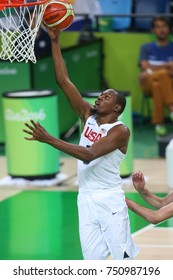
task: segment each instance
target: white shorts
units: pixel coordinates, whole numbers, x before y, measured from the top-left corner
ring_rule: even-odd
[[[139,249],[134,243],[131,236],[130,231],[129,218],[128,213],[128,209],[125,202],[124,192],[121,190],[116,190],[87,191],[80,190],[78,196],[79,227],[79,231],[82,250],[83,255],[84,259],[93,260],[102,260],[106,259],[111,254],[113,259],[122,260],[132,259],[139,253]]]

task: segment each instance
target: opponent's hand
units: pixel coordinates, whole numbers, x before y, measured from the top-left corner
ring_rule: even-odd
[[[126,203],[129,209],[131,209],[131,205],[133,204],[133,201],[127,198],[125,198]]]
[[[31,125],[27,123],[25,123],[25,126],[30,130],[23,129],[23,132],[27,133],[27,134],[32,136],[30,137],[24,137],[25,139],[30,141],[35,140],[36,140],[40,142],[47,142],[48,139],[50,135],[47,132],[40,124],[38,121],[37,123],[32,120],[30,120],[30,121],[32,125]]]
[[[144,176],[142,172],[136,172],[132,174],[132,181],[135,188],[138,192],[142,192],[144,190],[145,186],[145,180]]]

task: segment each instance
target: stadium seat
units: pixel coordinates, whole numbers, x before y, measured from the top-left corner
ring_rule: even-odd
[[[95,25],[95,14],[100,14],[100,6],[98,0],[75,0],[74,4],[73,5],[75,13],[75,17],[74,21],[71,26],[66,30],[68,31],[76,31],[91,30]]]
[[[135,12],[137,14],[144,14],[142,15],[149,14],[162,14],[169,13],[170,11],[170,0],[138,0],[136,1]],[[150,30],[151,28],[151,24],[152,18],[150,18],[136,17],[134,21],[135,28],[139,30]]]
[[[105,15],[111,14],[126,15],[131,14],[132,10],[132,0],[98,0],[100,4],[102,12]],[[131,27],[131,17],[120,17],[106,18],[104,17],[99,20],[99,28],[100,30],[104,29],[104,19],[108,21],[106,22],[110,23],[106,25],[109,27],[106,29],[119,30],[125,30]]]

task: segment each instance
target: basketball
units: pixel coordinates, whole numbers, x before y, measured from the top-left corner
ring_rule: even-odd
[[[72,23],[74,19],[74,11],[73,6],[66,1],[60,1],[52,0],[47,6],[44,13],[43,17],[43,21],[46,26],[50,28],[56,28],[60,30],[64,30],[68,28]]]

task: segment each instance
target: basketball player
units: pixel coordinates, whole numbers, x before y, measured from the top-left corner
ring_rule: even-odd
[[[145,181],[144,176],[142,172],[137,172],[132,175],[133,184],[135,188],[144,199],[146,201],[152,206],[158,210],[155,211],[144,207],[128,199],[126,199],[127,204],[130,209],[148,221],[153,224],[156,224],[165,220],[169,218],[173,217],[173,193],[170,194],[163,198],[161,198],[155,195],[148,190],[145,186]]]
[[[123,190],[121,188],[121,181],[119,168],[120,162],[125,156],[130,135],[129,129],[123,123],[118,120],[119,115],[123,112],[126,104],[125,97],[113,89],[109,89],[100,94],[93,107],[83,99],[74,84],[70,81],[65,64],[62,57],[59,42],[59,31],[50,29],[48,32],[51,39],[52,49],[56,80],[66,96],[68,101],[73,109],[82,121],[83,129],[79,145],[68,143],[49,135],[47,131],[38,123],[31,120],[31,124],[27,123],[25,124],[28,129],[24,129],[24,132],[32,136],[24,138],[31,141],[35,140],[46,143],[61,151],[62,151],[78,159],[78,178],[79,190],[78,201],[79,223],[80,238],[84,259],[93,260],[98,260],[105,259],[111,254],[113,259],[131,259],[135,257],[139,250],[134,243],[130,234],[128,211]]]

